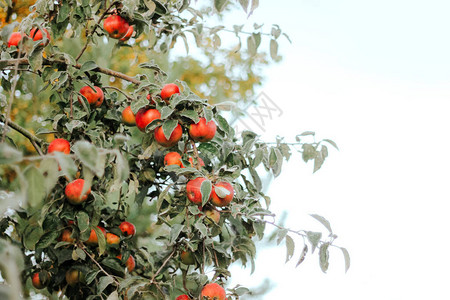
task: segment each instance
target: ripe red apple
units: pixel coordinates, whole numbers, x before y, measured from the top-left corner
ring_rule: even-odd
[[[181,167],[183,167],[181,159],[181,155],[177,152],[170,152],[166,154],[164,158],[164,164],[165,166],[172,165],[178,165]]]
[[[130,273],[134,270],[135,266],[135,260],[133,256],[131,255],[130,255],[125,264],[126,268],[127,268],[129,273]],[[121,260],[122,258],[122,254],[120,254],[117,256],[116,257]]]
[[[96,233],[94,229],[91,229],[90,235],[87,241],[86,240],[86,244],[93,245],[99,244],[98,243],[98,238]],[[97,226],[102,232],[105,237],[106,235],[106,231],[103,227],[99,226]]]
[[[203,210],[203,211],[207,218],[211,220],[217,224],[219,223],[220,219],[220,212],[215,209],[211,208],[207,208]]]
[[[43,38],[43,34],[41,30],[37,28],[32,28],[30,32],[30,37],[35,41],[42,40]],[[51,39],[50,36],[49,32],[45,28],[43,29],[45,33],[48,40],[47,44],[48,43],[49,43]],[[45,43],[41,43],[42,47],[44,44]]]
[[[192,300],[185,294],[179,296],[175,299],[178,300]]]
[[[71,237],[72,233],[72,230],[70,229],[64,229],[60,236],[59,240],[64,242],[73,243],[75,242],[75,239]]]
[[[231,184],[227,182],[218,182],[213,186],[211,196],[211,203],[216,206],[221,207],[226,206],[232,201],[234,194],[234,190]],[[218,188],[221,189],[221,192],[218,191]]]
[[[119,244],[120,242],[120,237],[115,234],[111,233],[106,233],[106,243],[110,245]]]
[[[161,118],[161,116],[160,112],[156,109],[150,109],[146,107],[143,107],[137,112],[136,117],[136,126],[143,132],[145,132],[145,127],[153,121]]]
[[[122,120],[125,125],[131,126],[135,126],[136,124],[136,117],[131,109],[131,106],[127,106],[122,112]]]
[[[118,15],[111,15],[104,20],[103,26],[106,32],[108,32],[108,33],[111,38],[120,39],[124,37],[127,33],[129,29],[130,25],[129,24],[125,19]]]
[[[45,288],[48,284],[50,279],[50,276],[48,272],[46,271],[39,271],[41,272],[37,272],[32,275],[32,285],[37,289],[41,289]]]
[[[89,86],[85,86],[80,89],[80,93],[85,97],[90,105],[96,107],[100,107],[102,103],[104,100],[104,94],[100,87],[94,86],[95,91]],[[79,98],[78,99],[78,100],[81,104],[83,100]]]
[[[200,167],[205,166],[205,164],[203,160],[199,157],[198,158],[198,165],[199,163]],[[192,157],[189,157],[188,161],[190,162],[190,166],[193,167],[194,167],[194,162]]]
[[[122,232],[124,236],[131,236],[135,235],[136,231],[135,227],[132,223],[125,221],[119,225],[119,227]]]
[[[194,141],[199,142],[207,142],[213,139],[215,135],[217,126],[213,120],[212,120],[208,122],[207,123],[205,118],[200,118],[199,122],[195,124],[191,124],[189,128],[189,134]]]
[[[90,195],[91,189],[89,188],[84,195],[81,195],[85,181],[82,179],[77,179],[67,184],[65,188],[65,195],[69,203],[73,205],[77,205],[82,203],[87,200],[89,193]]]
[[[183,264],[188,265],[193,265],[195,264],[195,260],[194,256],[191,252],[187,251],[182,251],[180,255],[180,258]]]
[[[124,42],[129,40],[132,36],[134,32],[134,28],[133,26],[129,26],[127,33],[119,40],[123,42]]]
[[[67,140],[63,139],[55,139],[49,144],[47,153],[58,152],[62,152],[66,154],[69,154],[70,152],[70,144]]]
[[[80,282],[84,281],[84,275],[80,270],[74,269],[72,268],[67,271],[65,275],[66,282],[71,286],[73,287],[74,286]]]
[[[175,94],[179,94],[180,92],[179,88],[176,84],[170,83],[172,84],[167,84],[162,88],[161,93],[161,98],[167,102],[165,103],[168,103],[171,96]]]
[[[7,46],[9,47],[14,46],[18,47],[18,45],[22,38],[23,37],[21,33],[19,32],[14,32],[10,35]]]
[[[182,136],[183,131],[181,126],[179,125],[181,124],[177,124],[177,125],[170,136],[171,137],[167,140],[165,136],[163,131],[162,126],[159,127],[155,129],[154,135],[156,142],[161,145],[165,147],[171,147],[176,145],[181,138]]]
[[[204,299],[204,297],[209,300],[226,300],[226,293],[224,289],[219,284],[215,283],[210,283],[206,285],[202,288],[201,295],[201,299]]]
[[[189,181],[186,186],[186,191],[187,197],[192,203],[197,204],[202,204],[201,185],[201,184],[207,179],[203,177],[199,177]]]

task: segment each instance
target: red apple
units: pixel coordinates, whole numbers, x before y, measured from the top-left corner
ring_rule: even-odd
[[[72,233],[72,230],[70,229],[64,229],[59,239],[61,241],[70,243],[74,243],[75,241],[75,239],[71,237]]]
[[[211,208],[205,208],[203,211],[207,218],[211,220],[217,224],[219,223],[220,219],[220,212],[215,209]]]
[[[14,32],[10,35],[7,46],[9,47],[14,46],[18,47],[18,45],[22,38],[23,37],[21,33],[19,32]]]
[[[165,147],[171,147],[176,145],[181,138],[182,136],[183,130],[182,132],[182,128],[179,123],[173,131],[169,139],[166,139],[166,138],[163,131],[162,126],[156,128],[154,135],[156,142],[161,145]]]
[[[213,186],[211,196],[211,203],[216,206],[221,207],[226,206],[232,201],[234,194],[234,190],[231,184],[227,182],[218,182]],[[218,188],[221,189],[221,192],[218,191]]]
[[[131,126],[135,126],[136,124],[136,117],[131,109],[131,106],[127,106],[122,112],[122,120],[125,125]]]
[[[100,87],[94,86],[95,91],[89,86],[85,86],[80,89],[80,93],[85,97],[90,105],[96,107],[100,107],[102,103],[104,100],[104,94]],[[82,103],[82,99],[78,98],[78,102]]]
[[[110,245],[119,244],[120,242],[120,237],[115,234],[111,233],[107,232],[109,233],[106,233],[106,243]]]
[[[161,93],[161,98],[167,102],[165,103],[168,103],[171,96],[175,94],[179,94],[180,92],[179,88],[176,84],[170,83],[172,84],[167,84],[162,88]]]
[[[48,272],[46,271],[39,271],[41,272],[37,272],[32,275],[32,285],[37,289],[41,289],[45,288],[48,284],[50,279],[50,276]]]
[[[156,109],[150,109],[146,107],[143,107],[137,112],[136,117],[136,126],[143,132],[145,132],[145,127],[153,121],[161,118],[161,116],[160,112]]]
[[[193,265],[195,264],[195,260],[194,256],[191,252],[187,251],[182,251],[180,255],[180,258],[183,264],[188,265]]]
[[[37,28],[32,28],[30,32],[30,37],[35,41],[42,40],[43,38],[43,34],[41,30]],[[47,44],[49,41],[50,43],[50,35],[46,28],[43,29],[45,33],[48,40]],[[41,45],[44,45],[44,43],[41,43]]]
[[[203,160],[199,157],[198,158],[198,165],[199,163],[200,167],[205,166],[205,164]],[[189,157],[188,161],[190,162],[190,166],[193,167],[194,167],[194,162],[192,157]]]
[[[129,273],[130,273],[134,270],[135,266],[135,260],[133,256],[131,255],[130,255],[125,264],[126,268],[127,268]],[[122,258],[122,254],[120,254],[117,256],[116,257],[121,260]]]
[[[189,134],[194,141],[199,142],[207,142],[213,139],[215,135],[216,131],[216,125],[214,121],[212,120],[206,123],[206,119],[204,118],[200,118],[199,122],[195,124],[191,124],[189,128]]]
[[[68,270],[65,275],[66,282],[71,286],[73,287],[74,286],[80,282],[84,281],[84,274],[79,270],[75,269],[71,268],[73,269]]]
[[[201,205],[202,203],[201,184],[207,179],[203,177],[199,177],[189,181],[186,186],[186,191],[187,197],[192,203]]]
[[[89,188],[84,195],[81,195],[85,181],[82,179],[77,179],[67,184],[65,188],[65,195],[69,203],[76,205],[80,204],[87,200],[89,193],[90,195],[91,189]]]
[[[127,33],[119,40],[123,42],[124,42],[129,40],[132,36],[134,32],[134,28],[133,26],[129,26]]]
[[[164,164],[165,166],[172,165],[178,165],[181,167],[183,167],[181,160],[181,155],[177,152],[170,152],[166,154],[164,158]]]
[[[192,300],[185,294],[179,296],[174,300]]]
[[[206,299],[211,300],[226,300],[226,293],[224,289],[219,284],[215,283],[210,283],[206,285],[202,288],[201,294],[201,298],[202,300],[206,298]]]
[[[98,238],[96,233],[94,229],[91,229],[90,235],[87,241],[86,240],[86,244],[90,245],[94,245],[98,244]],[[102,232],[105,237],[106,237],[106,231],[103,227],[99,226],[97,226]]]
[[[49,144],[47,153],[59,152],[63,152],[65,154],[69,154],[70,152],[70,144],[67,140],[63,139],[55,139]]]
[[[132,223],[125,221],[119,225],[119,227],[122,232],[124,236],[133,236],[136,232],[135,226]]]
[[[104,20],[103,26],[106,32],[108,32],[108,33],[111,38],[120,39],[124,37],[127,33],[129,29],[129,24],[125,19],[118,15],[111,15]]]

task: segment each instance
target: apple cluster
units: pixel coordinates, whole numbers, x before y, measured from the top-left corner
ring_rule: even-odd
[[[30,38],[34,41],[38,41],[43,39],[44,35],[41,29],[37,28],[32,28],[29,34],[29,35],[23,35],[22,33],[18,32],[13,32],[10,36],[8,40],[7,46],[10,47],[14,46],[18,48],[19,44],[25,36],[31,37]],[[43,30],[45,34],[47,39],[47,43],[51,40],[50,35],[47,29],[43,28]],[[40,45],[44,45],[43,43]]]
[[[78,248],[88,247],[97,248],[99,244],[99,239],[98,232],[102,235],[107,247],[116,250],[111,250],[111,254],[117,251],[121,242],[127,240],[136,234],[136,227],[131,223],[123,220],[117,228],[111,227],[111,232],[107,231],[104,226],[96,226],[97,229],[90,229],[87,239],[80,240],[80,231],[77,229],[82,225],[85,227],[89,224],[76,224],[80,220],[67,220],[67,224],[61,231],[58,241],[67,247],[74,246]],[[78,178],[66,184],[64,192],[67,203],[76,209],[86,202],[91,192],[90,188],[85,187],[85,179]],[[51,155],[59,152],[68,156],[71,151],[70,142],[64,139],[59,138],[54,140],[48,145],[47,153]],[[52,278],[51,272],[44,270],[40,270],[32,274],[32,285],[37,289],[43,289],[49,284]],[[65,282],[72,287],[84,281],[85,274],[79,269],[75,267],[70,267],[65,274]],[[134,257],[130,254],[126,257],[122,257],[122,253],[114,256],[124,264],[129,273],[133,271],[136,265]]]

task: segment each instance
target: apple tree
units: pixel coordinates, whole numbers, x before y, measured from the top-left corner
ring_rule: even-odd
[[[11,12],[20,1],[0,1],[4,14],[1,34],[0,155],[0,272],[3,283],[0,287],[1,299],[15,299],[41,294],[50,298],[95,299],[237,299],[249,290],[241,286],[225,288],[232,263],[238,263],[255,268],[256,242],[264,237],[266,224],[276,228],[276,241],[286,245],[287,261],[297,255],[298,264],[317,249],[321,269],[326,273],[330,247],[342,249],[348,270],[349,258],[347,249],[333,245],[336,236],[325,217],[311,215],[327,228],[327,233],[289,229],[277,224],[270,209],[270,198],[263,193],[262,173],[280,174],[283,164],[295,150],[300,152],[304,161],[314,161],[314,171],[319,170],[328,154],[328,146],[338,147],[330,140],[315,141],[313,132],[298,134],[295,143],[287,143],[281,138],[274,142],[265,142],[250,130],[237,135],[212,97],[229,94],[225,87],[219,95],[211,93],[211,82],[202,93],[190,88],[197,84],[189,75],[176,79],[170,78],[170,69],[161,67],[156,61],[168,53],[181,40],[187,47],[211,45],[218,50],[221,46],[220,33],[231,29],[221,25],[206,27],[206,18],[224,13],[236,6],[242,7],[249,15],[258,5],[258,1],[214,1],[201,7],[187,0],[169,1],[143,0],[110,1],[104,0],[38,0],[14,22]],[[255,26],[255,32],[244,32],[239,25],[232,29],[239,41],[246,39],[248,59],[254,58],[264,37],[268,37],[271,59],[279,60],[277,40],[283,33],[274,25],[270,34],[261,35],[261,27]],[[31,117],[41,120],[42,126],[35,131],[28,129],[26,119],[19,123],[14,120],[15,111],[28,110]],[[113,69],[108,54],[123,50],[135,51],[134,57],[117,61]],[[33,151],[23,149],[14,139],[18,134],[27,139]],[[45,104],[26,102],[27,96],[45,98]],[[294,237],[300,237],[301,250],[296,254]]]

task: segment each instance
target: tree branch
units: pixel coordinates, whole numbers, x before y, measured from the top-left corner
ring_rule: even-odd
[[[97,67],[92,71],[98,72],[124,80],[138,85],[142,82],[141,81],[125,74],[107,68]],[[29,65],[29,61],[28,58],[21,58],[17,59],[0,60],[0,70],[7,66],[24,65]],[[69,65],[64,61],[55,60],[53,62],[52,60],[44,59],[43,64],[46,65],[51,65],[54,63]],[[76,64],[71,66],[75,67],[73,68],[81,69],[82,64]]]
[[[41,139],[37,137],[24,128],[19,125],[11,120],[6,118],[6,116],[2,115],[0,115],[0,121],[4,122],[5,124],[5,128],[10,127],[18,132],[27,138],[32,144],[40,155],[42,155],[42,151],[40,147],[44,144],[44,140]]]

